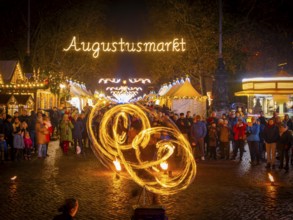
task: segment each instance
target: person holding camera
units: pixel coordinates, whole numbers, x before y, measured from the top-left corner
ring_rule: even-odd
[[[260,122],[255,119],[257,118],[253,117],[251,118],[251,122],[248,123],[246,134],[250,153],[251,161],[250,163],[253,165],[258,165],[260,161],[259,143],[260,139],[259,137],[260,129]]]

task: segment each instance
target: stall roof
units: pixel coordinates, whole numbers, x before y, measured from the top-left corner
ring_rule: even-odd
[[[29,99],[32,99],[33,102],[33,99],[31,95],[14,95],[15,99],[17,100],[18,104],[25,105],[26,105]]]
[[[81,96],[92,96],[91,92],[87,91],[86,89],[79,86],[80,85],[71,84],[70,87],[70,93],[74,94],[72,95]]]
[[[237,96],[242,96],[263,95],[292,95],[293,91],[293,76],[289,74],[286,71],[282,70],[276,74],[272,76],[266,77],[256,77],[246,78],[242,79],[242,91],[239,91],[234,94]]]
[[[2,76],[4,83],[8,83],[10,82],[14,72],[17,64],[19,62],[16,60],[0,60],[0,73]]]
[[[201,97],[201,96],[191,84],[187,79],[184,83],[175,88],[172,92],[173,93],[168,94],[168,96],[178,98],[188,97],[191,98],[196,98]]]
[[[9,101],[12,96],[13,95],[7,94],[1,94],[0,97],[0,104],[5,104],[6,105]]]

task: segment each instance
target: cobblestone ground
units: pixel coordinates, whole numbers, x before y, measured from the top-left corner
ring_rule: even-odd
[[[6,220],[13,219],[50,219],[57,214],[57,209],[66,198],[71,197],[78,198],[80,206],[76,219],[130,219],[133,205],[137,204],[138,198],[139,187],[132,180],[117,179],[113,173],[103,168],[93,154],[90,149],[86,149],[86,156],[75,155],[72,151],[68,156],[63,155],[58,141],[49,143],[49,157],[45,159],[38,159],[34,157],[31,161],[7,162],[0,166],[0,219]],[[254,167],[250,166],[247,150],[245,159],[241,162],[229,161],[204,161],[197,164],[197,175],[195,181],[187,190],[172,196],[163,196],[158,199],[165,208],[169,219],[181,219],[185,220],[202,219],[293,219],[293,170],[286,175],[283,170],[275,169],[272,173],[276,180],[276,186],[269,185],[265,164]],[[14,182],[9,179],[13,176],[18,176]]]

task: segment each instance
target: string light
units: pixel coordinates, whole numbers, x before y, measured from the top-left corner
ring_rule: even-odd
[[[174,38],[173,40],[166,42],[128,42],[123,40],[121,37],[120,40],[115,42],[93,42],[95,43],[87,42],[78,42],[75,35],[73,37],[68,48],[63,48],[63,51],[68,52],[66,51],[85,52],[91,52],[93,57],[94,58],[98,58],[101,52],[113,52],[111,53],[122,52],[136,53],[147,52],[182,52],[186,51],[186,43],[184,38],[178,39],[180,38]]]

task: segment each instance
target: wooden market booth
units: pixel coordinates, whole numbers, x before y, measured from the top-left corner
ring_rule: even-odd
[[[43,82],[36,79],[32,80],[27,78],[23,72],[20,65],[19,61],[15,60],[0,60],[0,92],[1,96],[10,97],[6,103],[1,103],[1,105],[5,104],[5,110],[11,114],[14,111],[19,111],[23,108],[27,109],[28,111],[32,110],[36,110],[39,108],[45,109],[46,108],[50,108],[53,106],[57,106],[57,96],[51,93],[47,82]]]

